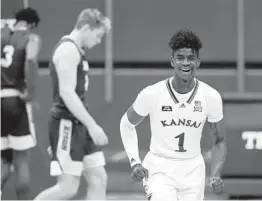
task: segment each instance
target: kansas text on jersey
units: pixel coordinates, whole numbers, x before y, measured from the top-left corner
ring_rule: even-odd
[[[195,85],[192,91],[186,94],[179,94],[172,88],[171,81],[173,78],[168,79],[147,87],[141,91],[133,105],[134,109],[139,115],[143,116],[150,115],[151,139],[150,150],[153,154],[175,159],[192,158],[201,154],[200,142],[201,140],[203,127],[207,119],[210,122],[219,122],[223,117],[222,100],[220,94],[214,89],[202,81],[196,80]]]

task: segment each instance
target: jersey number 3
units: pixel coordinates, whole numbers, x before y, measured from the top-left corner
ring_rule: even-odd
[[[13,61],[14,48],[15,47],[11,45],[7,45],[3,48],[4,58],[1,58],[1,67],[8,68],[10,67]]]
[[[188,151],[184,149],[184,137],[185,133],[181,133],[181,134],[175,137],[176,138],[178,139],[178,150],[176,150],[174,151],[180,152],[184,152]]]

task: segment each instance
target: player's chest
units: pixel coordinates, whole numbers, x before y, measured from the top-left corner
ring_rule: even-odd
[[[174,102],[171,98],[167,96],[163,96],[159,101],[154,116],[154,118],[158,119],[159,122],[165,122],[166,124],[173,125],[171,124],[178,125],[191,126],[196,127],[202,124],[206,120],[207,116],[207,104],[205,99],[200,97],[201,96],[196,96],[192,99],[189,102],[187,99],[183,100],[183,99],[178,100],[178,102]]]
[[[88,88],[89,82],[88,71],[89,73],[89,65],[87,61],[86,60],[82,60],[79,64],[78,66],[77,81],[78,85],[76,85],[80,87],[84,86],[85,90],[89,89]]]

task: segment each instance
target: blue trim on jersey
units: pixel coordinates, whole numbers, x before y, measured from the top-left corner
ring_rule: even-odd
[[[172,88],[169,81],[171,78],[170,78],[166,80],[166,83],[168,91],[171,97],[176,104],[179,103],[179,102],[174,93],[172,90]]]
[[[196,84],[192,93],[187,101],[188,104],[190,104],[196,95],[197,91],[199,87],[199,82],[200,81],[196,80]]]

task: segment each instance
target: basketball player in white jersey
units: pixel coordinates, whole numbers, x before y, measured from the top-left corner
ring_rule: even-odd
[[[195,73],[200,64],[199,51],[202,47],[202,43],[198,37],[192,32],[188,30],[180,30],[174,34],[169,43],[169,45],[172,50],[171,64],[174,69],[174,76],[156,83],[145,88],[140,92],[134,102],[123,116],[121,120],[120,127],[122,141],[130,161],[132,169],[132,178],[137,181],[142,181],[148,198],[152,200],[204,200],[205,178],[205,164],[201,153],[200,142],[204,125],[207,119],[211,129],[210,133],[213,139],[211,170],[210,182],[213,188],[214,192],[220,193],[223,189],[223,182],[221,178],[221,174],[226,155],[225,133],[223,123],[223,106],[221,97],[218,91],[207,84],[195,78]],[[138,144],[138,140],[135,126],[139,125],[148,114],[150,118],[151,136],[150,149],[142,164],[139,155]]]

